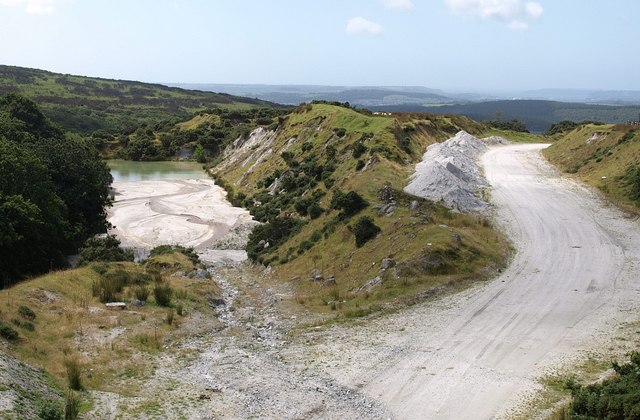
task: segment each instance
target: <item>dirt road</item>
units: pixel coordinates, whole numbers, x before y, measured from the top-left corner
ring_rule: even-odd
[[[394,415],[400,418],[471,418],[478,419],[509,415],[509,410],[518,400],[523,392],[536,388],[535,378],[550,367],[603,340],[615,324],[629,316],[627,310],[638,307],[640,284],[638,276],[638,256],[640,233],[637,222],[627,220],[616,210],[607,207],[588,190],[564,178],[544,161],[538,152],[544,145],[513,145],[492,148],[482,159],[499,220],[503,223],[517,248],[516,258],[500,278],[451,302],[450,307],[439,314],[425,308],[414,311],[410,318],[424,316],[425,324],[415,324],[405,332],[409,336],[398,357],[382,372],[369,378],[365,390],[374,399],[383,401]]]

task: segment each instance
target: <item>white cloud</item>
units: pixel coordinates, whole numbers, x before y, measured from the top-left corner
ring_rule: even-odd
[[[50,14],[54,12],[56,8],[57,4],[59,0],[0,0],[0,6],[8,6],[13,7],[20,6],[24,6],[26,12],[30,14]]]
[[[455,13],[464,15],[477,16],[486,19],[492,19],[507,22],[510,29],[519,30],[526,30],[529,26],[528,21],[534,20],[540,18],[544,11],[543,7],[540,3],[532,1],[524,2],[521,0],[445,0],[445,4]]]
[[[413,1],[411,0],[382,0],[382,2],[386,8],[392,9],[396,9],[405,11],[409,11],[413,10],[414,6]]]
[[[382,34],[382,27],[377,23],[368,20],[362,17],[356,17],[349,20],[346,26],[346,33],[356,34],[377,35]]]

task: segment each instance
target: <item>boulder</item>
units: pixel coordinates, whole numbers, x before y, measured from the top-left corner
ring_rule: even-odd
[[[381,262],[381,269],[387,269],[395,266],[395,260],[391,259],[393,258],[386,257],[388,258],[384,258]]]

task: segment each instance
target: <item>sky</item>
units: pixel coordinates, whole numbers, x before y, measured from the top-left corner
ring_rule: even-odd
[[[56,72],[108,78],[165,83],[307,84],[351,86],[422,86],[456,92],[502,92],[552,88],[640,90],[640,0],[202,0],[0,0],[0,64],[38,68]]]

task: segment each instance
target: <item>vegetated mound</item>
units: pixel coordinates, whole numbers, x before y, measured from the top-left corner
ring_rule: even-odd
[[[0,351],[0,417],[5,418],[34,419],[39,418],[45,407],[57,407],[62,408],[64,400],[62,391],[52,378],[44,370],[35,368],[19,361],[6,353]]]
[[[31,414],[46,398],[64,399],[54,382],[71,386],[67,367],[71,361],[79,368],[78,380],[82,388],[91,391],[104,391],[135,396],[160,366],[154,356],[170,348],[184,336],[201,334],[220,328],[223,324],[216,318],[217,308],[223,302],[221,290],[202,266],[193,250],[169,245],[155,248],[145,263],[93,261],[80,268],[54,272],[27,280],[2,291],[1,296],[4,302],[10,301],[12,305],[3,305],[0,321],[0,349],[28,364],[46,370],[55,381],[39,370],[21,364],[0,352],[0,410],[13,410],[8,418],[38,418]],[[90,394],[80,393],[79,398],[89,400]],[[121,306],[107,306],[114,302]]]
[[[217,93],[188,90],[155,84],[60,74],[42,70],[0,65],[0,95],[8,93],[16,93],[24,95],[33,100],[41,106],[47,116],[67,130],[87,134],[97,131],[107,134],[113,134],[125,131],[131,132],[144,123],[150,127],[167,120],[175,122],[201,110],[216,107],[239,109],[257,107],[273,107],[278,105],[269,102]]]
[[[437,202],[441,202],[447,207],[463,212],[486,212],[490,205],[479,196],[481,189],[489,186],[486,181],[477,162],[479,156],[487,150],[487,145],[481,140],[461,130],[455,136],[444,142],[431,145],[427,149],[421,162],[416,165],[415,173],[411,176],[411,182],[404,188],[405,192]]]
[[[221,163],[212,169],[218,182],[226,186],[233,204],[245,206],[262,225],[256,227],[250,237],[247,250],[250,258],[272,268],[279,279],[298,279],[299,301],[337,310],[341,313],[364,314],[378,301],[400,296],[414,295],[441,282],[482,277],[503,263],[506,251],[504,240],[482,217],[456,214],[443,206],[403,192],[406,182],[427,146],[449,138],[461,130],[479,135],[486,127],[461,116],[435,116],[427,114],[378,115],[334,104],[315,103],[300,106],[289,115],[280,119],[276,127],[255,129],[249,136],[239,138],[224,151]],[[381,268],[381,261],[388,258],[387,263]]]
[[[568,173],[575,174],[584,181],[599,189],[615,202],[629,210],[637,213],[640,209],[640,128],[632,125],[606,125],[582,124],[573,130],[556,135],[557,141],[551,146],[543,151],[544,155],[552,162]]]

